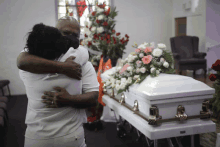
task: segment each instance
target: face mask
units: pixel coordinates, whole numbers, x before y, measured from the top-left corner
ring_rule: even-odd
[[[72,48],[77,49],[79,47],[79,43],[78,34],[74,33],[70,35],[66,35],[65,37],[69,40],[69,47],[74,47]]]

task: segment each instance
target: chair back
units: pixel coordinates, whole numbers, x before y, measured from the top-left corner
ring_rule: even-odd
[[[195,36],[177,36],[179,37],[174,37],[170,39],[172,52],[174,53],[178,53],[180,55],[181,59],[186,59],[193,58],[194,52],[198,52],[198,48],[199,38]]]

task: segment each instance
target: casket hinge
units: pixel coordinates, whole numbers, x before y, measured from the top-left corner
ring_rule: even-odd
[[[134,102],[133,110],[134,112],[139,111],[138,105],[138,101],[136,99]]]
[[[202,104],[202,111],[200,111],[200,119],[204,119],[209,118],[213,115],[213,113],[209,108],[209,100],[204,100]]]
[[[151,106],[149,110],[150,113],[149,117],[148,122],[149,125],[158,125],[158,120],[163,118],[162,117],[162,116],[159,115],[159,111],[157,107],[158,106]]]
[[[175,118],[178,118],[179,120],[180,121],[187,120],[187,116],[188,117],[185,112],[185,107],[184,107],[181,105],[180,104],[177,108],[177,115],[176,113]]]
[[[119,101],[120,104],[125,103],[125,96],[123,92],[121,95],[121,97]]]

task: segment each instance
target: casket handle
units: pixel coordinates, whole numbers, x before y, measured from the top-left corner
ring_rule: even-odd
[[[121,95],[121,98],[120,98],[119,102],[122,106],[122,103],[125,103],[125,96],[123,92]]]
[[[139,111],[138,106],[138,101],[136,99],[134,102],[133,111]]]
[[[213,113],[209,108],[209,100],[204,100],[202,104],[202,111],[200,111],[200,114],[203,114],[201,115],[200,116],[200,119],[204,119],[209,118],[213,115]]]
[[[177,114],[174,116],[180,120],[178,121],[187,120],[187,116],[188,117],[185,112],[185,107],[181,105],[180,104],[177,108]]]
[[[148,124],[151,125],[158,125],[158,120],[163,118],[162,117],[162,116],[159,115],[159,108],[158,110],[157,106],[153,106],[155,105],[151,106],[149,110],[150,114],[148,121]]]

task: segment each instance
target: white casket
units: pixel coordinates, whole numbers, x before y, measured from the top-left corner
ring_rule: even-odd
[[[149,76],[141,83],[130,86],[129,91],[124,92],[124,97],[121,97],[121,94],[114,96],[114,99],[108,95],[111,95],[112,90],[107,88],[107,95],[103,96],[103,102],[120,115],[144,134],[151,139],[156,139],[188,135],[194,134],[198,134],[210,132],[214,132],[216,128],[215,124],[209,119],[211,113],[209,109],[204,101],[213,98],[213,94],[216,93],[214,89],[203,83],[190,77],[172,74],[165,74],[161,73],[158,77],[153,77]],[[110,78],[109,75],[116,69],[110,69],[102,74],[101,76],[103,80]],[[154,123],[149,123],[152,120],[163,122],[156,125]],[[200,114],[207,114],[205,119],[200,119],[202,115]],[[124,101],[124,103],[120,104],[119,100]],[[159,120],[169,120],[167,121],[161,121]],[[135,106],[137,111],[134,110]],[[130,106],[131,110],[130,108],[125,106]],[[133,104],[136,103],[136,106]],[[148,123],[146,123],[147,119]]]
[[[153,77],[149,76],[143,81],[139,84],[135,84],[129,87],[129,91],[123,92],[124,96],[122,100],[120,95],[113,96],[122,102],[123,101],[127,105],[134,108],[135,107],[141,115],[147,118],[151,118],[154,116],[159,119],[169,119],[178,118],[181,120],[186,120],[191,117],[202,114],[203,113],[207,113],[211,114],[208,107],[208,103],[204,102],[212,98],[216,90],[203,83],[190,77],[173,74],[166,74],[162,73],[157,77]],[[101,75],[103,80],[108,79],[110,74],[116,70],[114,68],[109,70]],[[108,94],[112,95],[112,89],[106,88]]]
[[[174,118],[177,113],[177,106],[182,105],[185,109],[185,115],[190,116],[200,115],[200,111],[202,111],[202,104],[204,100],[208,100],[212,98],[216,90],[203,83],[190,77],[172,74],[165,74],[161,73],[158,77],[154,77],[148,76],[143,82],[139,84],[133,85],[129,88],[129,93],[127,90],[125,93],[125,101],[128,105],[133,106],[136,99],[138,103],[138,108],[140,112],[141,112],[147,116],[150,114],[149,109],[152,105],[156,105],[159,111],[159,115],[164,119]]]

